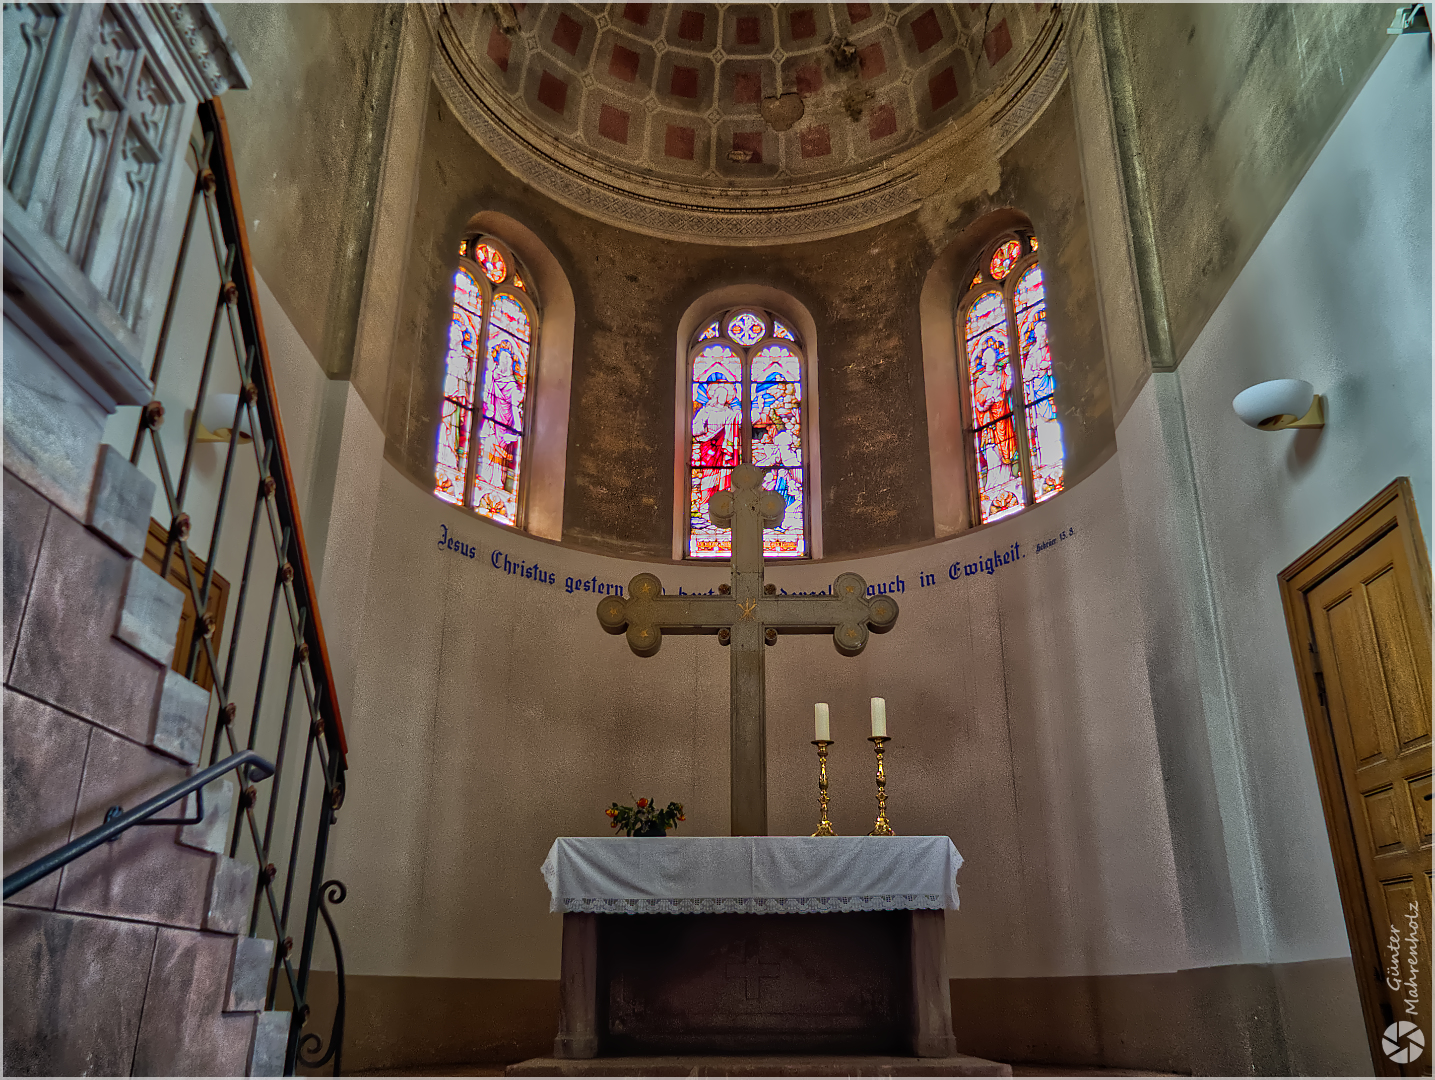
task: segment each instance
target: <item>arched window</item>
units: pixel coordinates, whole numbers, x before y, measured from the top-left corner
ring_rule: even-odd
[[[957,328],[965,368],[964,391],[974,452],[975,507],[980,523],[996,520],[1051,497],[1063,488],[1063,454],[1061,430],[1054,403],[1055,384],[1048,341],[1042,271],[1037,261],[1037,236],[1024,232],[1004,235],[985,248],[968,275],[969,286],[958,309]],[[1013,358],[1012,341],[1019,346]]]
[[[690,558],[728,558],[731,554],[731,530],[717,529],[707,518],[707,502],[713,492],[730,488],[732,467],[745,462],[767,469],[764,487],[783,493],[788,508],[779,526],[764,531],[764,552],[767,557],[802,557],[808,553],[806,495],[804,353],[795,330],[775,314],[762,308],[741,307],[722,312],[701,323],[689,347],[688,518],[686,553]]]
[[[511,249],[491,236],[478,235],[462,242],[459,266],[455,274],[442,403],[435,463],[435,495],[509,525],[518,525],[522,509],[521,479],[528,414],[531,360],[538,335],[539,315],[532,287]]]

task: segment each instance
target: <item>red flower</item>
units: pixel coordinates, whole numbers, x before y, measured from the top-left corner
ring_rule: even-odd
[[[638,799],[636,804],[639,809],[645,808],[648,804],[649,800],[645,798]]]

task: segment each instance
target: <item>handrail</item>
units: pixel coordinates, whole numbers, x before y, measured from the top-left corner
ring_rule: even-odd
[[[250,781],[264,780],[274,774],[274,765],[253,750],[244,750],[231,756],[157,795],[137,807],[114,818],[3,879],[3,898],[8,899],[17,892],[56,871],[105,842],[112,839],[181,799],[200,789],[230,770],[248,766],[246,774]]]
[[[253,326],[256,350],[263,377],[258,383],[260,391],[256,402],[273,434],[279,465],[277,495],[287,503],[299,560],[295,584],[305,594],[312,617],[304,630],[307,643],[318,658],[324,684],[319,704],[332,717],[341,763],[346,765],[347,743],[335,689],[336,685],[319,611],[317,591],[302,528],[294,480],[280,413],[271,397],[276,386],[260,310],[256,301],[257,285],[240,197],[235,160],[222,104],[217,96],[201,104],[198,118],[206,136],[212,135],[224,169],[217,175],[215,196],[220,208],[220,222],[227,242],[238,252],[236,274],[242,274],[246,288],[240,290],[237,297],[242,323]]]

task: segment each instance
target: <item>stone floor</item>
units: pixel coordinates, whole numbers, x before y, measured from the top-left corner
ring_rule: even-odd
[[[702,1076],[787,1077],[812,1076],[932,1076],[937,1077],[1012,1076],[1011,1067],[999,1063],[965,1055],[941,1058],[873,1056],[765,1055],[736,1056],[675,1056],[603,1057],[584,1060],[537,1058],[517,1063],[506,1070],[506,1076],[554,1076],[577,1077],[616,1076]]]
[[[1011,1066],[1009,1075],[1016,1077],[1115,1077],[1172,1076],[1177,1074],[1119,1069],[1024,1064]],[[350,1075],[379,1077],[396,1076],[430,1077],[453,1076],[504,1076],[506,1072],[504,1065],[477,1065],[418,1066],[405,1069],[360,1071]],[[691,1062],[686,1072],[657,1073],[645,1069],[641,1075],[742,1075],[744,1073],[696,1072]],[[805,1068],[785,1075],[825,1075]],[[921,1075],[909,1072],[887,1071],[865,1075]],[[850,1063],[847,1070],[826,1075],[864,1075],[850,1070]],[[544,1075],[537,1073],[523,1073],[507,1072],[507,1075]],[[780,1073],[749,1073],[745,1075],[784,1075]],[[961,1075],[948,1072],[938,1072],[926,1075]],[[619,1072],[606,1075],[640,1075],[636,1073]]]

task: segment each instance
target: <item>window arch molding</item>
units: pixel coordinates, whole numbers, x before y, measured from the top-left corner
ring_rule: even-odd
[[[567,275],[546,244],[532,230],[515,219],[498,211],[483,211],[473,215],[453,241],[452,250],[482,234],[513,255],[527,278],[530,309],[536,304],[537,328],[531,343],[522,450],[521,494],[522,512],[517,525],[522,531],[556,541],[561,540],[575,317],[576,311],[572,288]],[[445,358],[439,357],[439,387],[442,394]],[[459,263],[474,268],[471,260],[461,255]],[[452,290],[445,320],[452,314]],[[484,519],[504,527],[504,522]]]
[[[672,559],[691,563],[686,554],[689,489],[690,388],[689,383],[693,342],[703,323],[725,312],[746,307],[769,311],[787,323],[800,339],[803,368],[804,426],[803,438],[808,534],[808,559],[817,560],[823,558],[819,404],[819,343],[816,323],[807,307],[793,296],[775,287],[753,284],[719,286],[691,302],[680,317],[674,343],[676,386],[675,394],[674,493]]]

